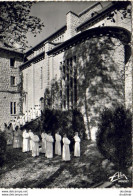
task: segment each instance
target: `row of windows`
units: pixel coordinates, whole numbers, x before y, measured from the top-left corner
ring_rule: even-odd
[[[61,76],[62,74],[61,81],[62,90],[61,93],[61,98],[62,102],[61,107],[69,109],[73,109],[73,107],[76,107],[77,103],[77,75],[76,60],[76,56],[73,56],[75,57],[65,60],[67,61],[61,62]]]

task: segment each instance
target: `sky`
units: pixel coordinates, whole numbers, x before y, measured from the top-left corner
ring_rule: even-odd
[[[27,38],[29,43],[28,45],[33,47],[34,46],[52,34],[61,27],[65,25],[66,23],[66,15],[69,11],[73,11],[74,13],[78,14],[96,2],[92,1],[76,2],[77,1],[69,2],[71,1],[67,2],[40,2],[42,1],[38,2],[34,5],[32,7],[30,15],[39,17],[43,22],[45,26],[40,34],[36,34],[38,35],[35,37],[34,37],[29,33],[27,34]]]

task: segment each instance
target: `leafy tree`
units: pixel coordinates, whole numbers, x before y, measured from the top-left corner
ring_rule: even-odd
[[[26,35],[27,32],[30,32],[34,34],[34,36],[41,31],[44,26],[40,19],[34,16],[31,16],[30,13],[31,8],[33,4],[34,3],[29,1],[19,2],[6,2],[2,1],[4,2],[0,2],[0,41],[3,42],[4,42],[5,46],[15,46],[13,45],[18,44],[22,47],[20,48],[24,48],[27,46]]]
[[[105,104],[109,107],[118,103],[122,102],[122,100],[124,104],[124,78],[122,74],[123,68],[122,59],[115,62],[114,53],[117,52],[120,43],[113,38],[107,36],[100,38],[101,37],[94,38],[89,41],[87,41],[81,45],[82,49],[83,64],[77,63],[78,69],[78,107],[83,107],[83,105],[85,109],[85,113],[88,123],[89,121],[89,130],[93,127],[97,126],[98,116],[100,111],[104,108]],[[121,46],[120,47],[122,50]]]
[[[123,106],[119,106],[115,109],[107,109],[107,108],[102,112],[100,116],[100,120],[98,125],[97,140],[97,145],[99,150],[103,155],[105,157],[111,161],[114,162],[117,167],[118,171],[125,171],[127,167],[131,166],[132,162],[132,120],[131,113],[128,109],[127,111]]]

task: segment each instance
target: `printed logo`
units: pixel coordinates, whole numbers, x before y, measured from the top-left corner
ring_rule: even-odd
[[[128,179],[125,174],[124,174],[121,172],[116,172],[113,176],[109,177],[110,181],[113,182],[118,181],[120,183],[128,183]]]

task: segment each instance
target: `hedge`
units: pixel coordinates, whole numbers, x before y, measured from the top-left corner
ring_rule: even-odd
[[[126,168],[127,168],[132,165],[132,118],[131,113],[130,111],[125,109],[123,106],[120,106],[113,110],[109,109],[105,109],[102,114],[101,112],[100,118],[99,127],[98,125],[97,139],[96,138],[98,148],[101,153],[106,158],[114,163],[119,171],[126,170]]]

